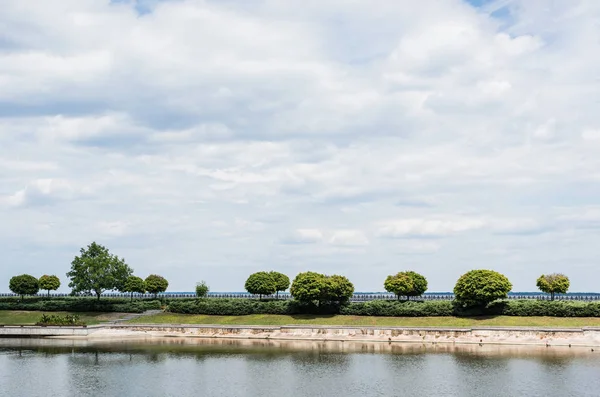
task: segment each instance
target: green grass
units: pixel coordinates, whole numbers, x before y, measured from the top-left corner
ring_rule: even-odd
[[[79,313],[55,312],[27,311],[10,311],[0,310],[0,325],[32,325],[39,321],[43,313],[62,316],[66,314],[74,314],[79,316],[81,320],[85,322],[88,325],[93,325],[119,318],[124,315],[120,313],[89,313],[85,312]]]
[[[258,315],[236,316],[189,315],[183,314],[161,313],[157,315],[141,317],[130,321],[130,323],[161,324],[203,324],[226,325],[296,325],[375,326],[443,327],[511,326],[560,327],[600,326],[600,318],[531,317],[492,316],[488,317],[388,317],[348,316],[337,315],[331,316],[305,315]]]

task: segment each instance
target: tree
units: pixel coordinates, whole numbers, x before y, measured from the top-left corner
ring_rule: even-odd
[[[290,281],[289,277],[284,274],[274,271],[272,271],[269,273],[274,280],[276,285],[276,290],[277,298],[278,298],[279,291],[280,292],[286,291],[290,286]]]
[[[135,276],[129,276],[124,284],[122,292],[127,292],[131,293],[131,300],[133,300],[133,294],[136,293],[144,294],[146,291],[146,286],[145,282],[142,278]]]
[[[551,294],[551,300],[554,300],[554,293],[565,293],[568,291],[570,284],[569,278],[563,274],[557,273],[552,273],[554,274],[542,275],[537,279],[536,286],[543,292]]]
[[[326,276],[325,281],[325,287],[322,293],[322,300],[324,301],[340,303],[344,303],[348,302],[354,293],[354,287],[352,283],[346,277],[338,275],[333,275],[331,276]]]
[[[389,275],[386,279],[384,283],[384,287],[386,291],[390,292],[395,293],[399,301],[401,296],[409,296],[410,292],[413,291],[414,287],[413,279],[409,276],[404,273],[399,273],[395,275]]]
[[[209,288],[209,287],[205,281],[201,281],[200,283],[197,283],[196,288],[196,296],[199,298],[205,298],[208,296]]]
[[[270,273],[266,272],[258,272],[250,275],[246,281],[245,285],[245,289],[250,293],[255,295],[259,295],[259,299],[262,299],[262,295],[271,295],[277,291],[277,285],[275,280]]]
[[[400,272],[395,275],[391,275],[387,277],[384,283],[384,288],[389,292],[395,293],[400,301],[400,296],[406,296],[409,301],[411,296],[421,296],[427,289],[428,284],[426,278],[420,274],[413,271],[406,271],[404,272]]]
[[[9,284],[9,288],[12,292],[21,296],[21,299],[23,299],[25,295],[34,295],[38,293],[39,289],[39,283],[38,279],[32,276],[27,274],[22,274],[24,275],[15,276],[10,279]]]
[[[465,306],[485,306],[494,300],[506,298],[508,293],[512,288],[510,281],[503,275],[497,272],[489,270],[473,270],[466,273],[460,277],[455,286],[454,291],[455,297],[457,301]]]
[[[292,284],[290,291],[294,299],[303,302],[316,302],[320,305],[326,302],[330,302],[345,303],[351,298],[354,292],[354,286],[346,277],[337,275],[329,276],[313,272],[305,272],[297,275]]]
[[[154,275],[149,275],[145,280],[145,283],[147,291],[154,294],[156,298],[158,294],[167,290],[169,284],[167,280],[163,277],[159,275]]]
[[[55,291],[61,286],[60,280],[57,276],[53,275],[44,275],[40,277],[39,281],[39,285],[40,289],[45,290],[47,291],[47,295],[49,296],[51,290]]]
[[[124,260],[115,255],[110,254],[109,250],[103,246],[93,242],[85,249],[81,247],[80,256],[76,256],[72,262],[71,269],[67,274],[70,279],[69,287],[73,289],[73,294],[82,292],[95,293],[99,301],[102,292],[109,290],[123,290],[128,277],[132,275],[133,271],[125,262]]]

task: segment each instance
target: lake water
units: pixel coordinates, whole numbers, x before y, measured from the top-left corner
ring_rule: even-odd
[[[600,353],[582,348],[542,348],[498,346],[477,346],[457,347],[441,345],[372,344],[332,342],[325,343],[188,339],[166,339],[150,342],[90,343],[85,341],[0,339],[0,396],[104,396],[259,396],[263,397],[280,396],[411,396],[542,396],[547,397],[600,396]]]

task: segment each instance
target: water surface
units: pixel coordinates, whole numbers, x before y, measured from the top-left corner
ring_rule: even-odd
[[[587,349],[475,346],[428,345],[373,343],[248,341],[196,339],[165,339],[152,341],[111,343],[105,342],[92,343],[84,341],[0,339],[0,396],[280,396],[486,396],[600,396],[600,353]]]

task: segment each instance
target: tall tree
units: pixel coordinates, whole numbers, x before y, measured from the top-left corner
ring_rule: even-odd
[[[543,292],[551,294],[551,300],[554,300],[555,293],[565,293],[568,291],[570,284],[569,278],[566,275],[558,273],[552,273],[554,274],[543,275],[538,278],[536,284],[539,289]]]
[[[39,285],[40,289],[48,291],[46,292],[49,297],[51,289],[53,291],[59,290],[57,289],[61,286],[60,280],[57,276],[53,275],[44,275],[40,277],[39,281]]]
[[[39,283],[38,279],[32,276],[27,274],[22,274],[24,275],[15,276],[10,279],[9,283],[9,287],[12,292],[21,296],[21,299],[23,299],[25,295],[34,295],[38,293],[39,289]]]
[[[96,294],[98,301],[103,291],[111,290],[123,290],[128,277],[134,272],[125,262],[123,259],[111,254],[107,248],[93,241],[87,248],[81,248],[80,255],[75,257],[71,264],[71,270],[66,274],[70,279],[69,287],[73,288],[73,293],[87,292]]]

